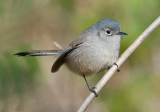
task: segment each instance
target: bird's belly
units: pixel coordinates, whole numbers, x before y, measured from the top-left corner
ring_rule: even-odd
[[[89,48],[85,47],[86,48],[81,47],[77,49],[76,49],[72,52],[69,54],[68,55],[66,59],[66,63],[71,70],[80,74],[81,75],[88,75],[97,73],[101,71],[102,70],[106,69],[110,66],[112,66],[115,61],[116,61],[118,57],[118,53],[112,53],[113,51],[112,52],[108,49],[104,50],[105,49],[99,49],[95,47],[87,47]]]

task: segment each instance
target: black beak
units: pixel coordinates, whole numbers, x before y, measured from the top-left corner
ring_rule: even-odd
[[[129,35],[127,33],[123,32],[118,32],[117,35]]]

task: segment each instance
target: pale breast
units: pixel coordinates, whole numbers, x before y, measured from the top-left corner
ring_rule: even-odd
[[[119,42],[115,39],[111,39],[109,43],[108,42],[96,40],[94,38],[94,41],[90,40],[85,42],[76,49],[70,53],[68,55],[66,59],[66,63],[71,70],[78,73],[82,75],[88,75],[92,74],[97,73],[102,70],[112,65],[117,60],[119,52],[119,47],[120,39]],[[96,42],[99,41],[99,43]]]

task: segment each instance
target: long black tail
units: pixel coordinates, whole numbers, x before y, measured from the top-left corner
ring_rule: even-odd
[[[20,52],[13,55],[22,56],[48,56],[57,55],[61,54],[63,50],[32,50],[34,51],[30,51]]]

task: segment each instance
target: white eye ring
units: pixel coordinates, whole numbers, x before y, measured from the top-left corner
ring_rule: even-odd
[[[108,35],[112,35],[112,31],[110,29],[106,29],[105,33]]]
[[[111,30],[107,29],[109,30],[107,30],[104,32],[108,35],[111,35]]]

